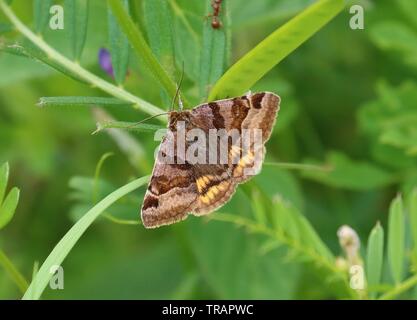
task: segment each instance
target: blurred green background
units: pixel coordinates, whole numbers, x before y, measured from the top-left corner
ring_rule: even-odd
[[[399,192],[408,193],[417,183],[417,17],[413,1],[355,1],[365,7],[365,30],[352,30],[349,26],[349,6],[329,24],[276,67],[252,89],[273,91],[282,97],[281,111],[272,137],[267,146],[268,160],[299,163],[307,161],[334,166],[334,172],[293,171],[266,166],[253,183],[271,197],[279,195],[290,202],[304,214],[336,256],[341,253],[336,233],[340,225],[347,224],[357,231],[364,245],[372,227],[379,221],[385,226],[390,201]],[[153,164],[153,153],[157,145],[151,133],[132,134],[127,132],[93,134],[97,120],[103,117],[103,109],[79,106],[43,108],[35,107],[40,96],[106,96],[102,92],[72,80],[36,62],[0,52],[0,163],[9,161],[11,168],[10,185],[21,188],[21,199],[13,222],[0,233],[0,246],[29,280],[35,260],[42,263],[54,246],[72,225],[93,203],[91,181],[102,154],[114,153],[102,166],[100,178],[100,198],[132,178],[149,174]],[[322,282],[307,264],[286,261],[285,247],[263,253],[259,250],[265,239],[224,222],[191,217],[182,223],[154,230],[145,230],[141,225],[122,225],[101,217],[85,234],[64,262],[65,290],[46,290],[44,298],[57,299],[78,298],[82,299],[223,298],[255,299],[334,298],[332,290]],[[235,61],[280,25],[314,1],[306,0],[230,0],[232,47],[231,61]],[[86,45],[80,64],[109,81],[113,80],[99,67],[97,55],[100,48],[107,47],[106,1],[90,0],[94,13],[90,17]],[[186,78],[184,89],[194,104],[202,102],[193,83],[200,53],[171,3],[174,40],[178,61],[185,60]],[[164,109],[168,107],[159,86],[149,75],[141,62],[132,53],[126,89]],[[186,15],[197,41],[202,35],[206,3],[202,0],[169,0]],[[108,213],[117,218],[139,221],[139,212],[144,192],[143,187],[111,208]],[[250,216],[252,200],[241,186],[230,203],[219,211]],[[137,122],[147,115],[130,107],[106,107],[105,112],[119,120]],[[20,299],[21,293],[0,268],[0,299]],[[49,31],[44,35],[48,42],[65,54],[68,50],[64,31]],[[31,1],[14,1],[13,9],[29,26],[32,19]],[[11,39],[16,33],[0,34]],[[140,9],[143,1],[136,1]]]

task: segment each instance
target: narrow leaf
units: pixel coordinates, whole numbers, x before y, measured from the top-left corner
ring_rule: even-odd
[[[110,47],[111,58],[114,76],[116,83],[120,85],[124,82],[127,74],[129,59],[129,43],[127,38],[119,26],[116,19],[109,8],[108,15],[108,32]],[[127,0],[122,1],[124,8],[129,12],[129,6]]]
[[[144,0],[143,2],[145,23],[151,49],[170,76],[174,76],[175,66],[175,57],[173,37],[173,27],[172,14],[168,6],[168,0]]]
[[[212,90],[209,97],[210,101],[229,96],[235,96],[240,95],[247,91],[270,70],[293,51],[317,32],[341,11],[344,6],[344,0],[321,0],[316,2],[294,18],[278,29],[255,47],[229,69],[216,84]]]
[[[3,201],[5,194],[9,176],[9,166],[7,162],[0,167],[0,207],[3,202]]]
[[[50,9],[53,4],[53,0],[34,0],[33,6],[34,14],[34,28],[37,33],[42,33],[42,32],[47,25],[50,17]]]
[[[132,103],[115,98],[97,97],[70,96],[64,97],[41,97],[37,104],[39,107],[58,106],[78,106],[82,105],[91,106],[131,106]]]
[[[378,223],[372,230],[369,236],[368,241],[366,263],[366,272],[368,287],[371,288],[376,288],[380,284],[382,272],[383,258],[384,236],[384,232],[382,226]],[[376,298],[376,292],[371,290],[370,295],[371,298]]]
[[[403,205],[401,196],[397,196],[391,203],[389,212],[388,233],[388,260],[392,277],[395,283],[397,284],[401,282],[403,274],[404,254],[405,239],[404,228],[404,220]]]
[[[71,42],[72,46],[72,57],[77,61],[79,61],[81,57],[85,43],[87,33],[87,29],[89,13],[89,1],[81,0],[65,0],[65,30],[68,30],[69,38]]]
[[[222,75],[225,67],[226,57],[226,49],[227,43],[225,26],[215,29],[211,26],[211,22],[208,20],[204,23],[203,32],[203,39],[200,64],[200,96],[206,98],[213,85]],[[206,1],[206,15],[209,16],[212,10],[211,5],[211,1]]]
[[[4,228],[11,220],[13,218],[19,199],[19,190],[15,186],[9,193],[6,197],[0,208],[0,229]]]
[[[176,85],[172,80],[156,58],[147,44],[141,31],[137,27],[124,8],[120,0],[108,0],[109,5],[121,28],[129,40],[134,49],[136,54],[142,59],[152,73],[169,95],[173,97],[176,91]],[[183,101],[186,106],[190,105],[182,94]]]
[[[42,265],[23,297],[24,300],[31,299],[35,300],[39,299],[42,293],[45,289],[52,275],[50,272],[50,268],[55,265],[61,265],[68,254],[88,228],[96,219],[102,213],[112,204],[124,196],[147,183],[149,177],[142,177],[127,184],[116,190],[107,196],[87,212],[66,234],[57,244]]]

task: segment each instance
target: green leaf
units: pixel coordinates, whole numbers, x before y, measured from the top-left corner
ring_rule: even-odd
[[[200,64],[200,96],[205,98],[213,85],[220,77],[223,73],[226,61],[226,48],[227,44],[226,31],[227,21],[221,28],[217,29],[212,28],[210,20],[209,19],[204,23],[203,32],[203,39]],[[211,1],[206,1],[206,17],[212,12]],[[222,20],[226,20],[224,16]]]
[[[397,196],[391,203],[389,212],[388,233],[388,260],[392,277],[395,283],[398,284],[401,282],[403,275],[404,258],[405,242],[405,234],[403,206],[402,200],[401,196]]]
[[[129,40],[134,49],[136,54],[142,59],[157,80],[170,96],[174,97],[177,89],[175,84],[161,65],[152,52],[152,51],[146,42],[142,33],[137,27],[124,8],[122,2],[119,0],[108,0],[109,5],[121,28]],[[190,105],[182,94],[182,98],[185,105],[186,106]]]
[[[55,265],[61,265],[68,254],[91,224],[96,220],[96,218],[115,202],[124,196],[147,183],[149,177],[146,176],[135,180],[125,185],[111,193],[93,207],[75,224],[57,244],[42,265],[23,297],[24,300],[38,300],[45,289],[52,275],[50,272],[50,268]]]
[[[336,152],[330,152],[327,157],[327,167],[332,169],[329,171],[303,171],[303,176],[316,181],[333,187],[344,188],[354,190],[365,190],[383,187],[395,181],[389,173],[378,167],[370,163],[361,161],[353,161],[343,154]]]
[[[210,101],[220,98],[240,95],[247,91],[270,70],[293,51],[317,32],[344,8],[344,0],[319,0],[294,18],[278,29],[264,40],[232,66],[222,77],[216,84],[212,90],[209,97]]]
[[[110,47],[111,59],[114,75],[115,80],[117,84],[121,84],[125,81],[127,73],[129,60],[129,44],[128,40],[126,36],[120,28],[115,17],[109,8],[108,13],[108,30]],[[123,0],[123,5],[125,9],[129,12],[129,5],[127,0]]]
[[[415,188],[411,194],[409,201],[409,208],[410,216],[411,228],[413,243],[413,251],[416,258],[417,258],[417,188]]]
[[[168,0],[144,0],[143,2],[145,23],[151,49],[170,76],[174,76],[175,66],[175,57],[173,35],[173,23],[171,11],[168,6]]]
[[[371,288],[376,288],[380,284],[381,280],[383,261],[384,234],[382,226],[378,222],[370,234],[368,240],[367,252],[366,263],[366,272],[368,287]],[[376,298],[376,292],[373,291],[369,293],[371,298]]]
[[[53,4],[53,0],[34,0],[33,6],[34,12],[34,24],[35,22],[34,28],[37,33],[42,33],[42,32],[47,25],[50,17],[50,9]]]
[[[2,204],[5,194],[9,176],[9,165],[6,161],[0,168],[0,205]]]
[[[198,83],[200,76],[200,71],[201,41],[201,34],[195,30],[200,30],[202,21],[201,18],[204,12],[205,3],[201,2],[190,2],[180,5],[177,0],[169,0],[168,2],[171,7],[173,15],[174,32],[175,36],[175,51],[176,61],[181,64],[184,60],[184,71],[188,78],[192,80],[196,83]],[[192,15],[190,14],[189,10],[193,10]],[[200,15],[199,9],[202,6]],[[189,8],[191,4],[193,8]]]
[[[18,188],[14,187],[9,193],[6,197],[0,208],[0,229],[4,228],[11,220],[13,217],[18,204],[19,199],[19,195],[20,193]]]
[[[58,106],[78,106],[82,105],[91,106],[131,106],[132,103],[115,98],[97,97],[70,96],[64,97],[41,97],[37,104],[39,107]]]
[[[72,44],[72,55],[75,60],[78,61],[80,60],[83,50],[86,38],[89,13],[89,1],[81,0],[65,0],[65,24],[66,22],[65,30],[68,30],[69,38]]]

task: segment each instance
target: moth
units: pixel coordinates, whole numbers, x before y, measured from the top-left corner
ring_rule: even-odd
[[[265,144],[271,134],[279,109],[280,97],[270,92],[259,92],[238,97],[211,102],[200,105],[190,110],[176,111],[169,112],[168,134],[163,138],[159,147],[152,174],[143,202],[141,212],[141,217],[143,224],[146,228],[154,228],[175,223],[186,219],[189,214],[199,216],[207,214],[217,209],[229,201],[239,184],[248,181],[253,175],[250,169],[255,167],[257,173],[260,169],[265,155]],[[223,150],[227,153],[226,161],[220,162],[216,151],[215,161],[191,162],[185,157],[179,155],[179,126],[182,122],[182,129],[187,133],[197,130],[209,140],[212,131],[237,132],[242,135],[238,140],[232,143],[229,138],[222,141],[226,143]],[[243,147],[245,140],[243,136],[244,132],[257,132],[260,143],[255,144],[255,139],[251,140]],[[183,147],[185,155],[195,146],[196,140],[185,140]],[[206,160],[215,151],[208,147]],[[171,161],[166,161],[168,157]]]

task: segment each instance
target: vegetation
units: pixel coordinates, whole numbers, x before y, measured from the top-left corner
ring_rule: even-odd
[[[412,299],[416,297],[417,273],[417,97],[416,66],[417,20],[413,14],[417,8],[413,1],[360,1],[365,11],[365,29],[354,30],[350,25],[352,3],[342,0],[223,0],[219,18],[222,26],[217,29],[211,26],[211,1],[177,0],[66,0],[62,1],[42,0],[25,1],[0,0],[0,211],[0,298],[49,299],[151,298],[276,299]],[[267,149],[267,159],[261,174],[240,187],[230,202],[217,212],[202,218],[191,217],[176,225],[148,231],[140,225],[139,212],[158,142],[152,137],[155,130],[165,125],[166,116],[136,125],[138,121],[168,110],[183,71],[181,97],[186,108],[210,100],[239,95],[249,91],[273,91],[282,97],[281,110]],[[55,265],[63,265],[65,283],[64,290],[54,290],[48,285]],[[64,29],[51,29],[52,5],[64,6]],[[104,60],[111,56],[111,66]]]

